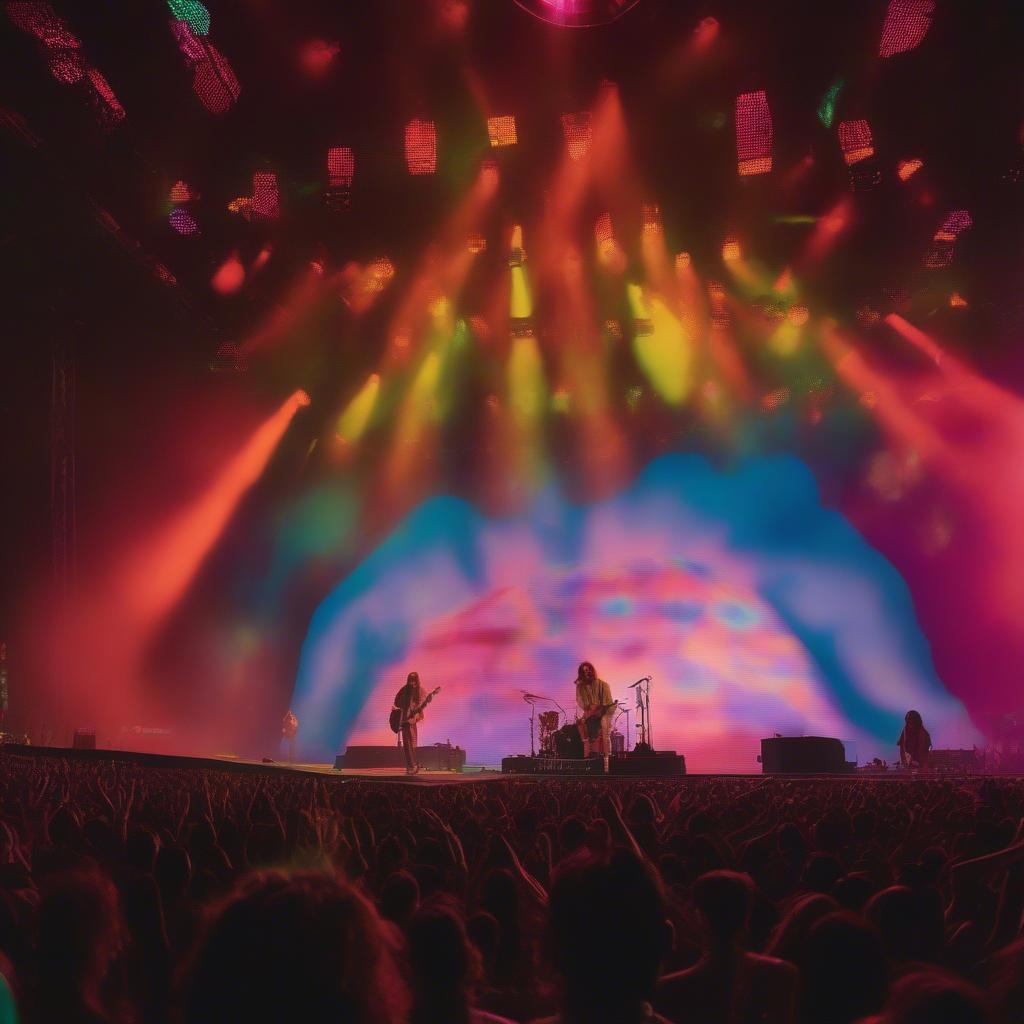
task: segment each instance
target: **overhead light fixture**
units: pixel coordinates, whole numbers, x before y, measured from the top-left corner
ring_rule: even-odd
[[[515,0],[518,5],[541,20],[562,27],[585,27],[606,24],[614,21],[637,4],[640,0]]]

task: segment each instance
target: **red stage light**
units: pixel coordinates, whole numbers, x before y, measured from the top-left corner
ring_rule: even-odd
[[[719,33],[720,25],[718,21],[713,16],[709,16],[702,19],[695,30],[694,39],[694,44],[698,50],[702,50],[708,47],[712,43]]]
[[[736,142],[739,174],[743,177],[771,172],[772,166],[773,124],[765,90],[737,95],[735,104]]]
[[[844,121],[838,125],[838,132],[840,144],[846,164],[851,166],[874,155],[873,139],[869,123],[863,119]]]
[[[657,204],[642,204],[641,209],[642,234],[645,236],[660,235],[662,231],[662,226],[660,208]]]
[[[570,157],[574,160],[580,160],[588,153],[592,140],[592,116],[589,110],[577,113],[563,114],[561,118],[562,129]]]
[[[968,210],[954,210],[949,213],[934,237],[934,241],[954,241],[959,233],[973,226],[972,219]]]
[[[269,243],[260,250],[252,264],[250,270],[254,272],[260,269],[268,263],[273,251],[272,247]]]
[[[89,66],[86,71],[93,90],[94,103],[102,127],[107,130],[114,128],[125,119],[126,113],[106,79],[97,68]]]
[[[240,84],[228,60],[211,44],[205,43],[205,58],[196,63],[192,88],[204,106],[210,113],[217,114],[227,113],[240,94]]]
[[[409,173],[413,175],[426,175],[435,173],[437,160],[437,141],[436,126],[434,122],[415,119],[407,123],[405,130],[405,156]]]
[[[224,262],[215,273],[211,281],[211,287],[220,294],[229,294],[239,289],[245,280],[245,270],[238,257],[237,252],[233,252]]]
[[[206,56],[206,43],[197,36],[188,22],[183,20],[172,22],[171,28],[181,52],[189,61],[194,63],[204,60]]]
[[[188,184],[184,180],[180,180],[172,186],[169,196],[169,201],[174,204],[180,204],[188,202],[198,198],[197,194],[193,192]]]
[[[473,233],[467,237],[467,247],[469,252],[474,255],[479,255],[486,251],[487,243],[485,235]]]
[[[578,27],[598,25],[614,21],[640,0],[515,0],[519,5],[540,19],[561,27]]]
[[[953,259],[956,239],[961,232],[971,227],[973,222],[968,210],[954,210],[949,213],[938,230],[933,237],[933,242],[924,262],[924,266],[928,269],[939,269],[949,265]]]
[[[81,47],[80,41],[67,27],[48,2],[11,2],[6,4],[6,12],[11,22],[24,31],[34,36],[50,49],[72,49]]]
[[[677,254],[675,258],[675,268],[678,273],[682,273],[688,270],[691,265],[691,255],[687,252],[684,251]]]
[[[761,407],[764,412],[769,413],[776,411],[790,399],[792,393],[788,387],[781,387],[763,396],[761,400]]]
[[[252,214],[268,219],[276,219],[280,213],[278,184],[276,174],[272,172],[260,172],[253,175]]]
[[[84,76],[85,71],[80,51],[66,49],[51,51],[49,62],[50,71],[54,78],[65,84],[75,84],[81,81]]]
[[[328,183],[331,188],[350,188],[354,178],[355,164],[353,149],[346,147],[333,147],[328,150],[327,160],[328,170]]]
[[[890,0],[883,27],[878,56],[885,58],[914,49],[923,39],[930,27],[935,6],[933,0]]]
[[[736,262],[740,260],[742,255],[739,241],[734,237],[729,237],[724,242],[722,248],[722,259],[726,262]]]
[[[923,165],[923,161],[916,159],[900,161],[897,167],[897,174],[901,181],[908,181]]]
[[[382,292],[394,277],[395,273],[395,266],[388,257],[376,257],[368,264],[365,282],[365,289],[369,292]]]
[[[321,39],[315,39],[306,43],[300,50],[300,64],[304,71],[312,77],[319,77],[326,73],[335,58],[340,52],[340,45],[336,42],[328,42]]]
[[[599,254],[603,256],[611,255],[615,246],[614,232],[610,213],[604,213],[597,218],[594,229],[596,242]]]
[[[517,143],[517,133],[515,117],[511,115],[489,117],[487,121],[488,135],[491,147],[497,148],[514,145]]]

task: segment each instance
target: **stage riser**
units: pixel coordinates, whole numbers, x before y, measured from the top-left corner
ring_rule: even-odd
[[[502,773],[511,775],[578,776],[605,778],[602,760],[595,758],[586,760],[517,756],[502,759]],[[608,775],[619,777],[678,777],[686,774],[685,758],[677,753],[667,751],[650,754],[628,754],[610,757]]]
[[[837,774],[854,772],[856,765],[846,763],[844,747],[839,739],[825,737],[775,737],[761,740],[761,754],[762,770],[764,774]]]
[[[345,753],[337,755],[334,768],[348,770],[388,768],[405,768],[404,750],[399,746],[360,745],[348,747]],[[417,762],[423,768],[430,771],[441,770],[459,771],[465,766],[466,756],[464,749],[445,745],[417,747]]]

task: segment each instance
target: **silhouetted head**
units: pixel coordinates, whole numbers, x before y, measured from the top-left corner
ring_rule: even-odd
[[[913,728],[919,728],[923,727],[923,720],[921,714],[915,710],[909,710],[905,716],[905,724]]]
[[[849,1024],[880,1010],[886,989],[887,971],[881,939],[876,932],[854,915],[844,912],[831,914],[818,920],[809,931],[802,955],[797,958],[804,984],[801,1019],[809,1024]]]
[[[989,1024],[992,1018],[982,993],[966,981],[943,970],[928,969],[903,976],[893,984],[883,1019],[886,1024]]]
[[[410,671],[407,676],[407,684],[418,689],[420,686],[420,678],[417,671]]]
[[[217,908],[197,946],[185,981],[185,1024],[272,1024],[289,1019],[311,1024],[344,1021],[354,1024],[393,1024],[402,1018],[407,996],[386,944],[381,921],[373,907],[355,888],[333,875],[317,872],[266,871],[248,876]]]
[[[717,947],[729,946],[738,941],[749,920],[755,889],[753,881],[748,875],[728,870],[716,870],[701,875],[694,884],[693,895],[694,904],[701,916],[713,944]]]
[[[570,1017],[603,1020],[619,1018],[647,999],[653,991],[663,958],[671,945],[671,927],[667,921],[666,906],[660,883],[645,863],[630,851],[618,850],[603,858],[584,850],[573,856],[556,871],[549,904],[547,939],[552,963],[564,983],[564,1007]]]
[[[408,956],[413,988],[414,1020],[439,1019],[441,1014],[429,1010],[450,1009],[449,1017],[458,1019],[461,1015],[458,1010],[468,1008],[470,989],[480,975],[480,955],[476,948],[470,944],[463,921],[452,907],[440,903],[423,907],[415,914],[408,928]]]
[[[417,908],[420,896],[419,884],[414,876],[406,870],[401,870],[391,873],[381,887],[379,902],[382,916],[403,928]]]
[[[110,879],[96,871],[79,870],[58,875],[50,879],[44,889],[38,910],[37,951],[40,999],[45,1003],[91,997],[99,991],[119,950],[124,932],[116,889]]]

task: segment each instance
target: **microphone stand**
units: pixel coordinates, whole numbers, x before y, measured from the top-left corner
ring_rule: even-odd
[[[535,701],[527,697],[523,697],[531,707],[530,724],[531,758],[536,757],[535,748],[535,722],[536,706]]]
[[[638,726],[640,736],[636,746],[642,746],[653,752],[653,744],[650,713],[650,691],[651,677],[646,677],[633,684],[636,688],[636,708],[639,717]]]

